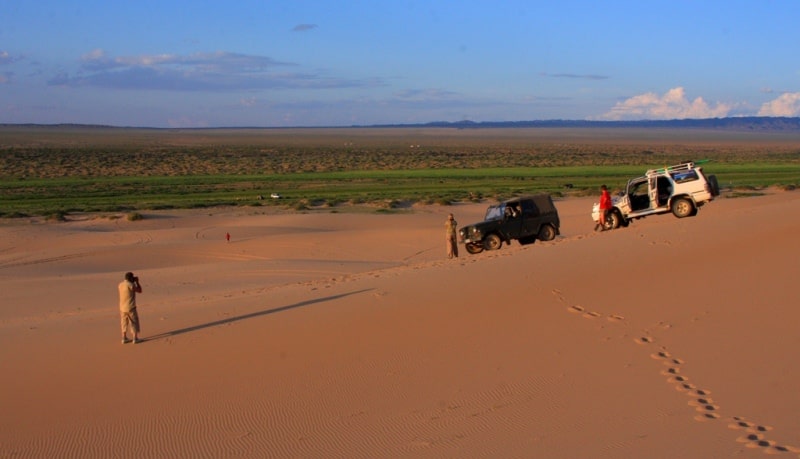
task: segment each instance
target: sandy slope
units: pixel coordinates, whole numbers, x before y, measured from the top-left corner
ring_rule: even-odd
[[[516,244],[488,253],[445,260],[443,218],[452,211],[462,225],[481,219],[485,205],[419,208],[410,214],[259,214],[252,209],[158,212],[139,222],[90,218],[64,223],[2,222],[0,235],[0,457],[698,457],[759,456],[766,452],[800,458],[800,341],[797,284],[800,193],[779,193],[758,198],[720,199],[703,208],[696,218],[653,217],[612,232],[591,233],[590,198],[558,201],[563,234],[554,241],[523,247]],[[119,344],[116,285],[127,269],[140,275],[145,292],[138,298],[146,341],[136,346]]]

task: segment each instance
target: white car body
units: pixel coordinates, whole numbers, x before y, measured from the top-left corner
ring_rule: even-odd
[[[681,218],[695,215],[698,208],[711,201],[720,193],[715,175],[706,176],[701,168],[695,162],[687,162],[661,169],[648,170],[645,175],[629,180],[624,192],[612,198],[612,208],[608,213],[606,227],[611,229],[627,225],[630,220],[652,215],[672,212],[676,217]],[[594,203],[592,211],[592,220],[599,223],[599,203]]]

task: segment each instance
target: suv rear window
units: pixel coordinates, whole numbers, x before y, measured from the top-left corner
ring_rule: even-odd
[[[686,171],[674,172],[670,174],[676,183],[682,183],[694,181],[694,180],[698,180],[698,176],[695,170]]]

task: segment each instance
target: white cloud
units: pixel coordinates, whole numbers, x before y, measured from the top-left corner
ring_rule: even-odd
[[[398,91],[394,94],[397,99],[402,100],[434,101],[435,100],[448,100],[459,95],[452,91],[437,89],[405,89],[407,90]]]
[[[125,57],[120,57],[115,60],[118,63],[127,66],[155,66],[165,64],[176,64],[181,62],[176,56],[169,54],[160,54],[158,55],[148,55]]]
[[[541,75],[546,77],[559,78],[579,79],[596,80],[602,80],[609,79],[609,77],[604,75],[590,74],[582,74],[562,73],[550,74],[542,71]]]
[[[10,55],[7,51],[3,50],[0,50],[0,65],[6,65],[11,64],[22,59],[22,58],[17,56],[17,57]]]
[[[257,105],[259,100],[254,97],[249,97],[247,98],[241,98],[239,102],[240,105],[244,107],[253,107]]]
[[[105,51],[102,49],[95,49],[81,56],[81,59],[85,61],[100,60],[105,58]]]
[[[664,119],[684,119],[688,118],[695,119],[725,117],[733,109],[730,104],[718,103],[714,106],[709,105],[702,97],[698,97],[691,101],[686,98],[684,88],[677,87],[671,89],[661,96],[651,92],[632,97],[622,102],[618,102],[610,111],[602,115],[601,119],[617,120]]]
[[[318,70],[312,73],[292,72],[279,72],[275,69],[296,68],[297,64],[277,61],[266,56],[250,55],[220,51],[187,55],[161,54],[117,57],[109,56],[101,49],[95,49],[82,56],[80,61],[81,67],[77,74],[59,73],[48,80],[49,85],[67,87],[100,87],[116,89],[190,91],[223,91],[249,89],[324,89],[357,88],[380,86],[384,84],[381,80],[362,80],[328,77]]]
[[[758,113],[759,116],[795,117],[800,115],[800,92],[794,93],[785,93],[777,98],[762,105]]]

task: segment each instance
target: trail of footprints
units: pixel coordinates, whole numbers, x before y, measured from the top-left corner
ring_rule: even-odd
[[[767,438],[772,427],[757,423],[740,416],[723,417],[720,413],[721,408],[711,396],[711,391],[699,388],[690,382],[688,377],[682,374],[681,366],[685,361],[670,354],[665,348],[657,352],[650,355],[652,359],[661,361],[666,368],[660,372],[675,389],[686,394],[689,398],[688,405],[694,408],[697,413],[694,419],[701,422],[710,421],[726,421],[729,429],[742,430],[742,435],[737,438],[737,442],[742,443],[749,448],[762,448],[767,454],[796,453],[800,458],[800,447],[782,445]],[[596,319],[605,316],[598,312],[590,311],[579,305],[573,305],[566,308],[569,312],[587,319]],[[651,336],[640,336],[633,341],[637,344],[642,345],[653,344],[656,340]],[[611,322],[620,322],[625,320],[623,316],[613,314],[604,317]],[[561,303],[567,303],[560,290],[554,289],[553,293]]]

